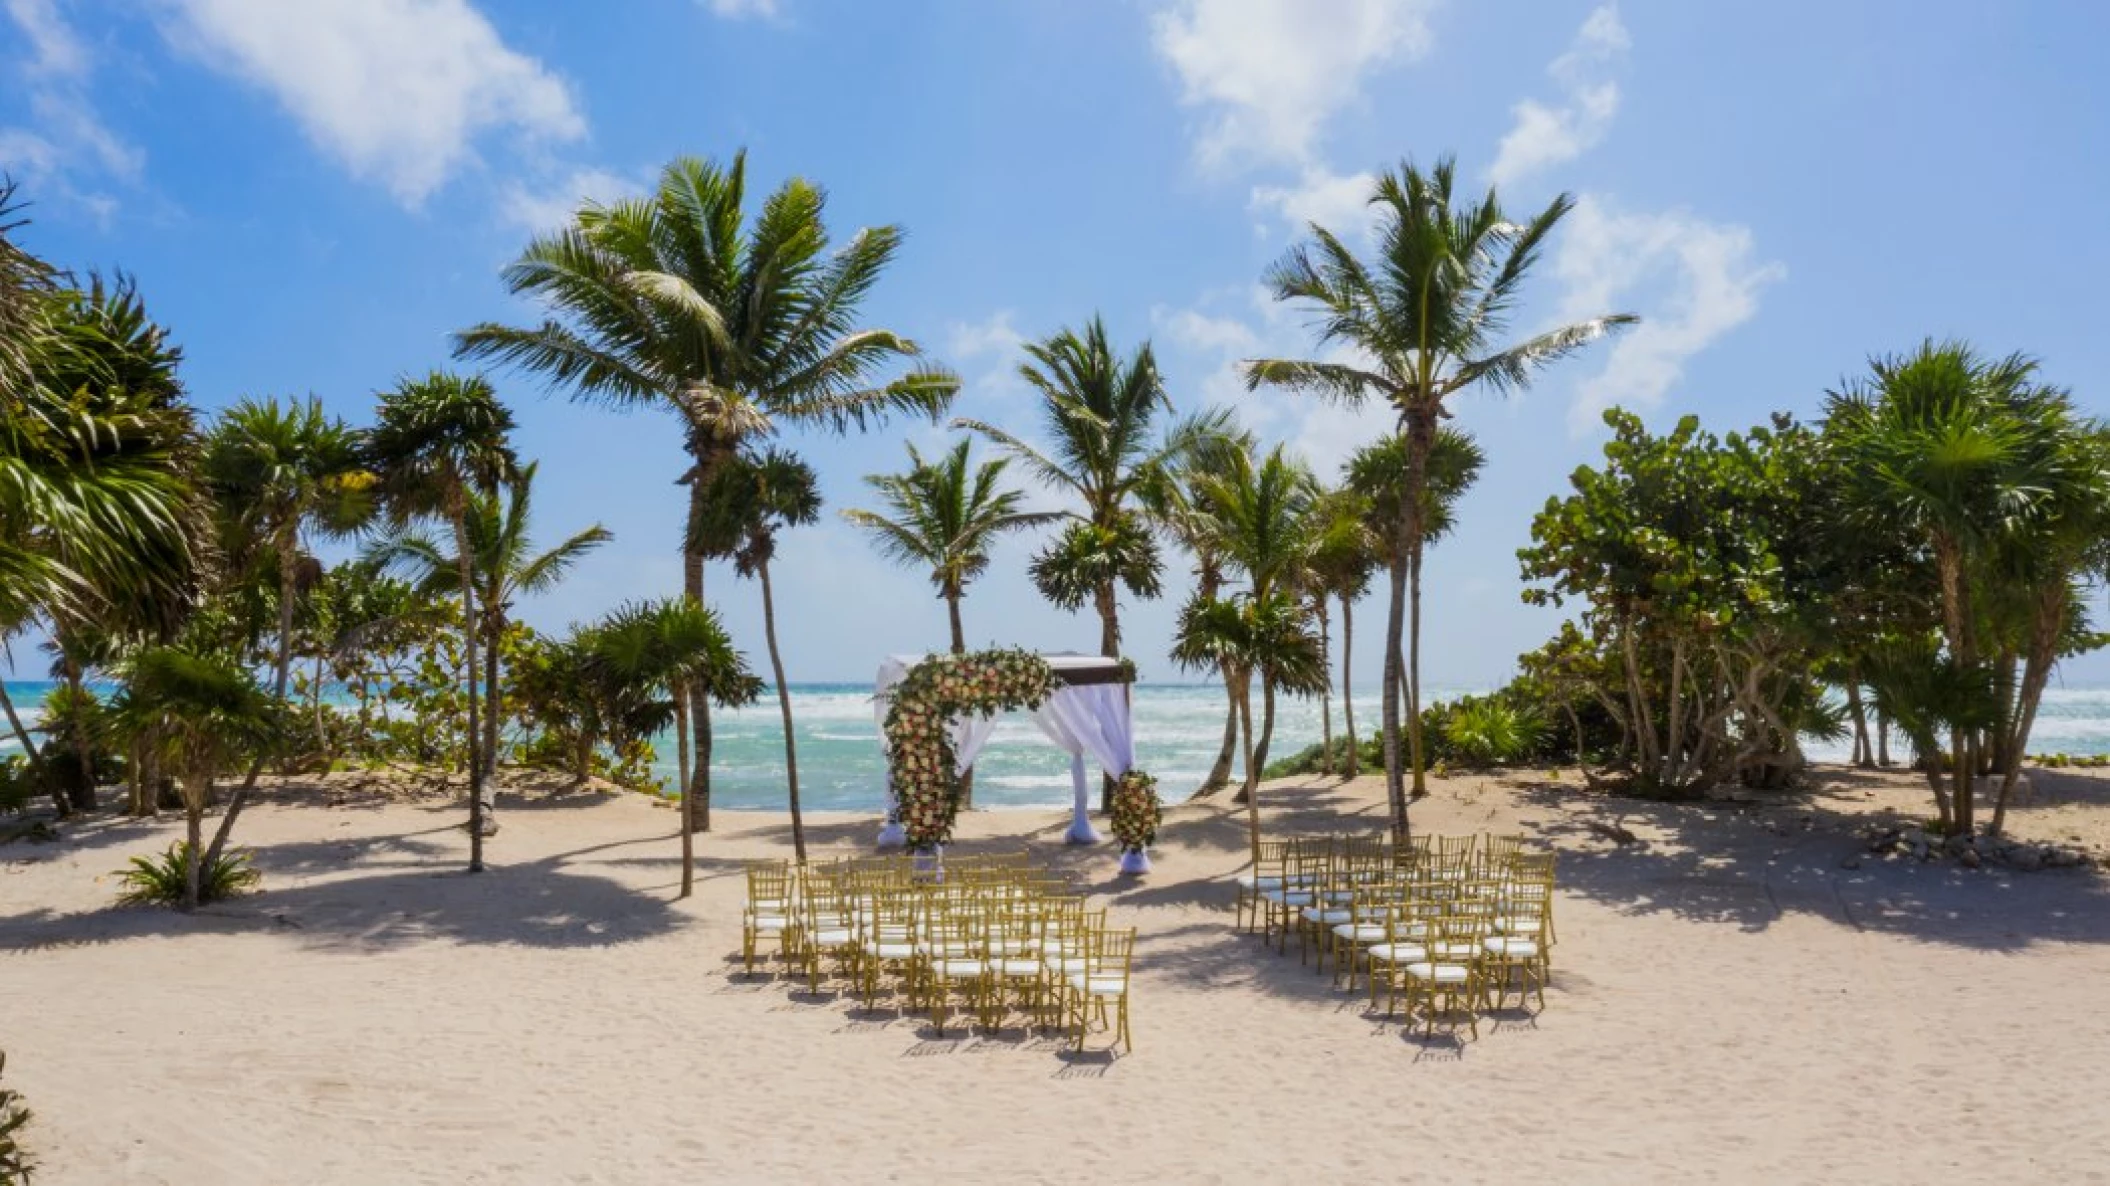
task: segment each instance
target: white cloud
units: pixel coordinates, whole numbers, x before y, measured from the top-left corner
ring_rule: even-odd
[[[1513,107],[1515,122],[1501,142],[1489,176],[1497,185],[1509,185],[1521,178],[1576,158],[1603,139],[1619,109],[1620,95],[1618,83],[1603,76],[1623,59],[1632,42],[1613,5],[1602,6],[1591,13],[1567,50],[1549,66],[1549,73],[1567,92],[1564,103],[1551,105],[1527,99]]]
[[[166,29],[173,41],[269,92],[290,111],[311,138],[359,177],[381,181],[405,205],[418,205],[473,154],[473,142],[485,132],[508,128],[535,139],[569,140],[587,129],[567,84],[536,60],[507,47],[492,26],[467,0],[313,0],[291,5],[278,0],[173,0],[175,16]]]
[[[1687,212],[1619,213],[1592,195],[1584,195],[1563,225],[1552,268],[1566,290],[1558,321],[1567,322],[1628,308],[1642,315],[1642,323],[1618,337],[1601,371],[1582,382],[1570,411],[1570,429],[1581,435],[1599,427],[1603,410],[1615,405],[1645,410],[1660,404],[1689,359],[1756,314],[1762,290],[1787,276],[1782,263],[1761,260],[1751,230],[1741,225],[1708,222]]]
[[[581,206],[589,202],[605,203],[642,192],[646,187],[642,182],[600,169],[585,168],[571,171],[552,183],[535,187],[517,180],[508,183],[500,194],[500,213],[506,220],[532,232],[544,232],[559,229],[569,224]]]
[[[91,54],[62,16],[54,0],[5,0],[5,11],[31,50],[17,73],[28,93],[31,125],[0,128],[0,161],[37,187],[81,205],[100,221],[107,222],[116,206],[109,195],[82,191],[74,183],[79,176],[99,176],[135,181],[144,167],[144,153],[104,125],[91,99],[95,63]]]
[[[1010,310],[999,310],[979,323],[954,323],[947,329],[946,354],[953,359],[994,357],[1007,362],[1016,355],[1024,342],[1024,337],[1013,325],[1014,313]]]
[[[1321,10],[1306,0],[1176,0],[1152,18],[1153,47],[1174,67],[1183,85],[1183,101],[1211,112],[1196,149],[1204,164],[1312,164],[1321,127],[1330,116],[1358,100],[1364,75],[1384,62],[1422,57],[1434,42],[1427,18],[1440,0],[1328,0]]]
[[[1252,190],[1251,205],[1254,209],[1269,209],[1300,234],[1313,222],[1346,239],[1369,236],[1376,222],[1369,201],[1377,180],[1371,172],[1336,174],[1322,167],[1308,167],[1294,186],[1257,186]]]
[[[85,48],[60,16],[54,0],[6,0],[6,11],[29,43],[34,55],[22,68],[26,74],[36,77],[80,78],[90,71],[90,60]]]
[[[1270,388],[1247,391],[1242,364],[1259,357],[1319,358],[1355,363],[1361,356],[1345,346],[1318,347],[1303,315],[1258,285],[1206,294],[1193,307],[1154,307],[1151,319],[1161,358],[1176,400],[1199,394],[1202,403],[1234,407],[1242,423],[1266,442],[1280,442],[1310,463],[1321,477],[1330,481],[1353,450],[1392,430],[1393,414],[1382,402],[1349,408]]]
[[[738,19],[751,16],[767,19],[775,18],[780,12],[778,0],[702,0],[716,16],[731,19]]]

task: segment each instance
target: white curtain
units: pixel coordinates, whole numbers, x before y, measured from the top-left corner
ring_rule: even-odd
[[[1054,743],[1072,754],[1087,754],[1108,774],[1118,779],[1134,766],[1132,726],[1122,684],[1107,684],[1060,687],[1035,713],[1035,720]]]

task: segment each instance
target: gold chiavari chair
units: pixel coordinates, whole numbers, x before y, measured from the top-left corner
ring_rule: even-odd
[[[784,861],[751,863],[746,869],[747,895],[742,914],[742,951],[744,971],[751,974],[759,949],[764,943],[774,941],[778,946],[780,955],[788,955],[793,936],[792,883],[789,867]]]
[[[989,970],[985,916],[968,894],[955,897],[937,896],[929,900],[919,940],[915,977],[918,1008],[928,1012],[936,1032],[941,1035],[956,998],[962,1010],[979,1017],[984,1010],[983,995],[987,991]]]
[[[1499,1009],[1514,981],[1521,1003],[1527,991],[1534,992],[1542,1009],[1545,1003],[1544,988],[1550,979],[1551,889],[1544,882],[1528,881],[1508,883],[1492,928],[1483,941],[1489,983],[1495,994],[1495,1005]]]
[[[1083,1049],[1090,1022],[1095,1018],[1103,1028],[1112,1029],[1114,1041],[1132,1053],[1132,1036],[1130,1026],[1129,991],[1135,932],[1134,928],[1115,930],[1090,931],[1086,945],[1086,964],[1083,970],[1070,974],[1064,982],[1067,1012],[1073,1022],[1076,1048]],[[1108,1011],[1110,1004],[1115,1012],[1110,1023]]]
[[[810,990],[817,993],[820,989],[825,960],[834,958],[838,972],[846,978],[854,978],[859,952],[858,935],[851,901],[840,886],[825,878],[812,878],[807,882],[800,899],[800,925],[795,942],[796,955],[803,964]]]
[[[1385,934],[1381,942],[1365,947],[1362,953],[1369,980],[1370,1008],[1376,1010],[1381,990],[1385,999],[1384,1014],[1389,1017],[1395,1013],[1405,987],[1405,968],[1428,960],[1432,933],[1432,920],[1441,916],[1441,905],[1419,895],[1410,884],[1396,902],[1386,908]]]
[[[1262,895],[1265,891],[1280,889],[1284,882],[1284,866],[1291,843],[1286,840],[1262,840],[1254,854],[1252,868],[1238,877],[1235,905],[1235,920],[1239,929],[1249,931],[1258,929],[1262,907]]]
[[[906,887],[877,890],[859,913],[859,948],[858,965],[862,980],[864,1005],[868,1010],[875,1007],[880,979],[888,970],[896,973],[904,996],[913,997],[913,982],[918,952],[916,938],[920,907],[917,895]]]
[[[1485,919],[1474,915],[1445,914],[1432,920],[1429,927],[1428,959],[1405,965],[1401,970],[1409,1010],[1420,1007],[1427,1035],[1433,1036],[1437,1014],[1454,1016],[1463,1009],[1474,1037],[1478,1038],[1476,1017],[1486,998],[1483,971],[1484,940],[1488,932]]]

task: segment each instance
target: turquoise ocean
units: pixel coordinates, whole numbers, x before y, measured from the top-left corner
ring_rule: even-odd
[[[814,810],[875,811],[883,801],[883,761],[870,684],[811,683],[791,685],[803,800]],[[1132,699],[1138,764],[1158,776],[1168,802],[1186,797],[1206,773],[1221,741],[1226,703],[1218,686],[1141,683],[1135,686]],[[730,809],[780,809],[784,804],[784,750],[774,693],[747,709],[714,713],[713,804]],[[976,800],[987,808],[1065,805],[1069,792],[1068,756],[1047,742],[1028,716],[1004,718],[977,764]],[[2110,754],[2110,687],[2067,687],[2048,690],[2030,743],[2033,753]],[[1320,702],[1285,700],[1279,707],[1274,757],[1289,754],[1320,740]],[[9,681],[7,691],[32,727],[49,682]],[[1379,717],[1378,696],[1373,692],[1355,697],[1358,733],[1365,738]],[[672,734],[655,741],[666,784],[676,783]],[[1815,760],[1844,760],[1846,746],[1813,743],[1807,748]],[[1430,687],[1431,699],[1480,689]],[[0,738],[0,755],[19,748],[10,734]],[[1335,729],[1340,729],[1340,703],[1335,700]]]

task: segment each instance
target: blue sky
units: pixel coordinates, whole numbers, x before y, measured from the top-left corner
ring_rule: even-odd
[[[1430,568],[1427,678],[1435,684],[1492,683],[1557,620],[1518,603],[1515,555],[1534,512],[1603,441],[1593,411],[1617,402],[1662,423],[1689,411],[1726,430],[1780,409],[1812,415],[1827,384],[1931,333],[2034,354],[2092,410],[2109,355],[2093,276],[2109,275],[2110,95],[2093,55],[2110,37],[2110,8],[2088,4],[1567,2],[1471,4],[1456,0],[964,0],[879,4],[850,0],[0,0],[0,166],[24,184],[31,247],[68,267],[129,270],[186,350],[185,382],[206,409],[246,395],[316,395],[355,422],[397,377],[449,364],[447,334],[473,321],[530,314],[500,290],[498,268],[579,200],[641,187],[670,156],[750,154],[750,174],[768,185],[796,172],[829,186],[835,226],[901,223],[909,243],[870,303],[868,321],[912,334],[967,380],[958,412],[1030,428],[1032,407],[1012,372],[1018,343],[1102,312],[1122,343],[1151,338],[1180,405],[1223,399],[1327,472],[1381,420],[1237,390],[1236,360],[1310,348],[1299,314],[1266,301],[1258,279],[1309,218],[1354,233],[1369,171],[1448,152],[1520,210],[1570,191],[1581,201],[1542,268],[1519,328],[1574,314],[1634,310],[1644,328],[1549,373],[1524,397],[1462,405],[1492,460]],[[548,539],[600,521],[617,535],[562,591],[522,609],[537,626],[560,627],[627,598],[678,591],[679,436],[665,416],[609,414],[499,374],[541,470],[540,529]],[[891,568],[831,511],[863,502],[860,475],[901,465],[903,439],[936,444],[943,432],[918,424],[848,439],[794,438],[823,474],[829,520],[788,539],[780,562],[783,642],[794,679],[867,679],[883,653],[942,644],[944,616],[921,576]],[[1046,608],[1022,575],[1030,540],[1006,547],[965,608],[971,638],[1059,649],[1095,646],[1095,621]],[[1177,597],[1127,610],[1129,646],[1148,676],[1159,676]],[[760,658],[758,591],[714,569],[709,594]],[[1361,642],[1377,640],[1381,601],[1364,604]],[[2073,664],[2069,680],[2110,677],[2110,661]]]

